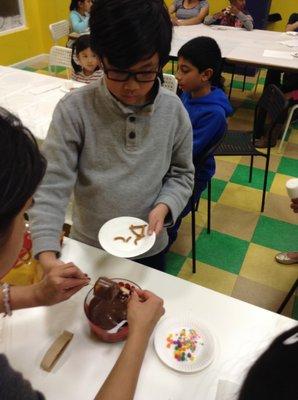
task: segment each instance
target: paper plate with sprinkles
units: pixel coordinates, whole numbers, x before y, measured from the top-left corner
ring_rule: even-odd
[[[154,343],[156,351],[160,359],[168,366],[178,371],[188,373],[200,371],[210,365],[214,359],[215,355],[215,340],[209,328],[202,322],[190,316],[184,316],[173,318],[166,318],[157,327],[154,339]]]

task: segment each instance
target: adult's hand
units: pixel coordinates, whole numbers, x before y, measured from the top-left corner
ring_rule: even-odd
[[[134,291],[131,296],[130,300],[128,304],[127,318],[129,327],[129,335],[134,335],[135,333],[143,335],[145,337],[149,338],[156,324],[165,311],[163,304],[163,300],[159,297],[149,291]]]
[[[79,291],[83,287],[89,284],[90,278],[71,262],[66,264],[59,264],[53,267],[48,271],[40,282],[33,286],[36,299],[36,304],[41,305],[52,305],[66,300]]]

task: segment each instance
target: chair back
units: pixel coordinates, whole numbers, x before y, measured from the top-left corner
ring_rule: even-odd
[[[287,108],[288,102],[283,93],[276,85],[270,84],[264,90],[262,96],[261,96],[255,109],[254,123],[253,132],[253,137],[259,137],[264,136],[268,137],[270,143],[272,132],[279,120],[282,115]]]
[[[162,86],[175,93],[177,92],[177,88],[178,84],[177,80],[174,75],[168,74],[163,74],[163,81]]]
[[[52,46],[49,57],[49,69],[51,73],[51,67],[54,66],[60,66],[68,68],[66,69],[71,69],[72,67],[71,61],[72,59],[72,49],[66,47],[60,46]]]
[[[70,29],[69,21],[66,20],[62,20],[55,23],[50,24],[49,27],[50,32],[53,40],[55,44],[56,44],[59,39],[64,37],[67,36],[68,36]]]

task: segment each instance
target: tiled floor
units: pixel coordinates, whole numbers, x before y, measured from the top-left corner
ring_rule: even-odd
[[[178,238],[167,257],[167,272],[225,294],[271,310],[276,310],[298,275],[298,264],[291,266],[279,265],[273,258],[278,251],[298,251],[298,217],[289,209],[289,201],[285,189],[285,182],[292,177],[298,177],[298,122],[292,128],[282,154],[278,153],[276,147],[272,152],[268,182],[266,205],[264,213],[260,213],[264,162],[262,158],[256,159],[252,183],[248,182],[249,161],[247,157],[217,157],[217,173],[212,182],[212,233],[208,235],[206,229],[206,193],[203,194],[196,218],[197,274],[191,274],[191,237],[189,216],[184,219]],[[252,125],[254,107],[262,88],[265,72],[263,70],[256,95],[255,92],[255,78],[247,78],[246,90],[242,92],[242,77],[236,77],[233,87],[232,102],[235,112],[229,122],[229,129],[250,129]],[[293,301],[284,314],[295,316],[298,320],[298,305],[293,306]],[[26,68],[41,73],[48,73],[45,64]],[[59,68],[59,75],[65,77],[65,72]],[[225,81],[229,84],[229,75]]]

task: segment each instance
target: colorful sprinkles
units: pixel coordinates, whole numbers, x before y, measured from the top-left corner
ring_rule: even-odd
[[[195,352],[198,345],[204,345],[201,336],[193,329],[182,328],[179,333],[171,333],[167,336],[166,343],[166,347],[173,350],[173,355],[176,360],[180,362],[192,362],[196,360],[196,356]]]

